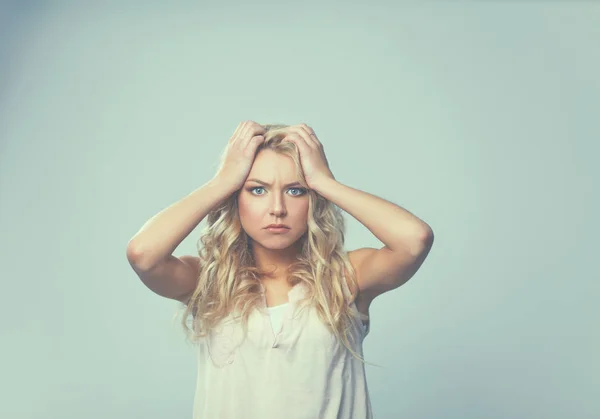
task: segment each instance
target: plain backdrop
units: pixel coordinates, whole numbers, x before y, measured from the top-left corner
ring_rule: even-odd
[[[428,419],[600,418],[600,328],[598,252],[600,95],[600,3],[545,1],[393,2],[161,2],[2,2],[0,8],[0,219],[1,334],[0,418],[191,418],[197,366],[193,347],[186,345],[177,314],[180,304],[154,294],[142,284],[125,259],[127,242],[150,217],[204,184],[215,174],[219,156],[239,122],[250,119],[260,123],[309,124],[321,140],[336,180],[399,204],[428,223],[435,233],[435,245],[419,272],[405,285],[376,299],[371,307],[372,329],[364,344],[365,359],[384,367],[366,367],[375,418]],[[382,246],[381,242],[346,212],[346,249]],[[176,250],[174,255],[195,254],[203,223]]]

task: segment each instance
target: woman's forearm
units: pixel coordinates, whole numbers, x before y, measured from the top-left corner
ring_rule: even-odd
[[[392,250],[407,250],[414,254],[420,252],[433,233],[429,225],[408,211],[397,205],[376,196],[348,186],[341,183],[334,179],[326,179],[312,189],[335,204],[343,210],[354,217],[373,233],[379,240]]]
[[[145,223],[129,242],[127,249],[128,260],[143,270],[150,269],[159,262],[170,256],[180,243],[190,234],[212,209],[236,191],[228,184],[215,177],[180,200],[174,203],[154,216]]]

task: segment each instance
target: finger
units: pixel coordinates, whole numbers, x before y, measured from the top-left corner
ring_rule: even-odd
[[[255,135],[261,135],[266,133],[267,131],[266,126],[264,126],[256,122],[252,121],[253,125],[255,129]]]
[[[232,142],[240,135],[242,130],[243,130],[244,124],[244,122],[240,122],[242,123],[239,123],[230,139]]]
[[[237,143],[241,143],[243,147],[245,144],[245,138],[246,140],[249,125],[249,121],[243,121],[238,128],[238,130],[236,130],[237,134],[237,136],[233,140]]]
[[[306,149],[311,147],[307,142],[307,141],[301,134],[293,132],[291,132],[284,138],[284,142],[286,140],[295,143],[300,150],[301,153],[306,150]]]
[[[312,128],[306,124],[301,124],[300,126],[307,132],[310,140],[315,143],[318,147],[322,147],[322,145]]]
[[[251,142],[252,138],[265,132],[263,127],[257,124],[253,121],[248,120],[244,122],[244,127],[241,133],[240,138],[241,136],[242,147],[244,148],[248,147],[249,143]]]
[[[306,144],[312,148],[317,148],[321,146],[320,142],[316,139],[316,135],[314,136],[310,136],[313,132],[306,124],[303,124],[291,127],[293,132],[300,136],[306,143]]]

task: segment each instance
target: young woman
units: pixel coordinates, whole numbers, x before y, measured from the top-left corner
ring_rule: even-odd
[[[403,284],[415,274],[428,254],[433,242],[432,229],[423,221],[395,204],[338,182],[331,173],[321,142],[308,125],[261,125],[251,120],[240,124],[229,141],[215,178],[150,219],[130,241],[126,255],[132,267],[146,286],[159,295],[183,302],[185,309],[182,324],[188,338],[198,346],[198,370],[194,409],[194,418],[292,419],[297,418],[372,418],[372,412],[362,355],[362,342],[370,330],[369,307],[374,298]],[[382,249],[362,248],[347,252],[343,250],[345,226],[342,210],[356,218],[385,245]],[[197,255],[176,257],[171,254],[183,240],[207,216],[207,223]],[[186,320],[192,315],[191,329]]]

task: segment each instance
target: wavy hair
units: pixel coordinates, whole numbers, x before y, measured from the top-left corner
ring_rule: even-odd
[[[295,164],[297,176],[302,186],[307,189],[309,196],[308,230],[300,239],[298,259],[287,268],[288,283],[292,286],[302,282],[308,287],[307,298],[299,303],[315,305],[319,318],[344,346],[361,362],[367,362],[351,348],[350,341],[354,341],[352,317],[366,320],[370,317],[359,312],[350,303],[356,299],[357,293],[352,293],[350,302],[345,296],[342,282],[345,276],[356,285],[353,289],[358,289],[356,274],[343,247],[345,230],[345,222],[340,208],[309,188],[301,168],[299,152],[292,142],[281,142],[286,135],[284,129],[290,125],[269,124],[264,126],[266,130],[264,141],[258,146],[256,153],[264,149],[269,149],[291,158]],[[257,267],[249,244],[251,239],[242,228],[239,217],[237,202],[237,191],[212,209],[206,216],[207,224],[197,244],[200,263],[200,270],[197,285],[186,305],[181,322],[188,341],[195,344],[223,319],[235,310],[239,310],[246,334],[249,314],[262,303],[260,278],[270,273]],[[191,313],[192,319],[191,326],[187,322]]]

